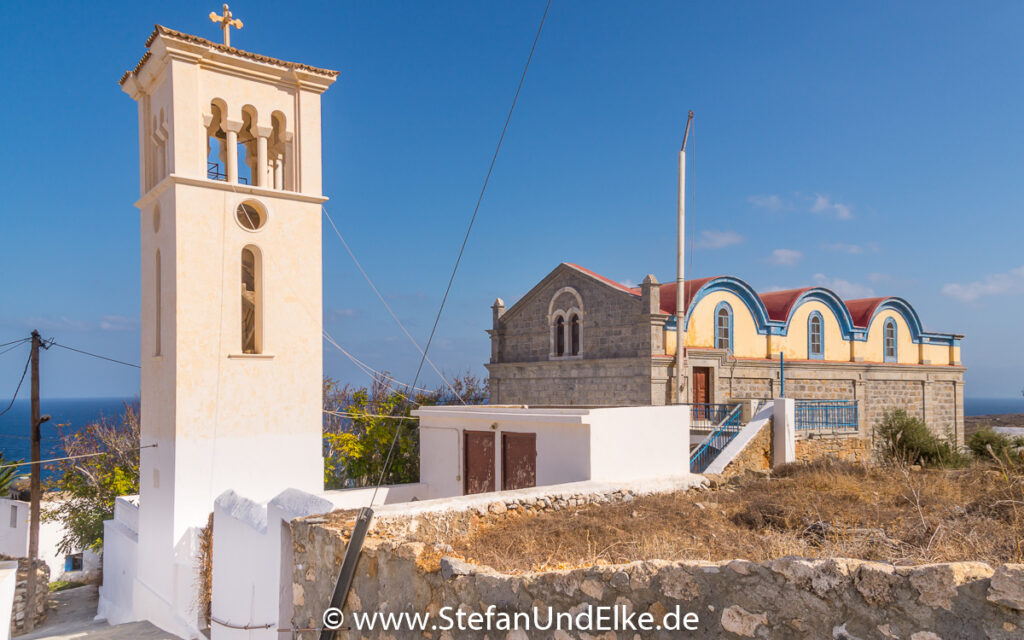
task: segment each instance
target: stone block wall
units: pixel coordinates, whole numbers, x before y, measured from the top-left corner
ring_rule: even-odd
[[[797,461],[808,462],[819,459],[830,458],[853,462],[864,463],[870,461],[872,454],[872,445],[870,439],[857,437],[823,435],[798,439],[795,444],[796,456]]]
[[[957,443],[964,444],[963,368],[944,366],[867,364],[861,363],[823,363],[800,361],[785,364],[785,397],[808,400],[860,400],[860,436],[870,439],[876,425],[881,421],[886,411],[903,408],[911,415],[921,418],[935,434],[942,437],[955,436]],[[723,356],[716,370],[717,398],[729,397],[733,399],[782,397],[778,361],[734,361]]]
[[[536,406],[626,406],[664,404],[652,398],[650,358],[617,358],[611,359],[504,364],[489,364],[490,404],[524,404]]]
[[[677,611],[696,615],[695,630],[686,632],[659,630],[639,634],[632,629],[605,631],[504,630],[488,633],[486,637],[521,640],[525,638],[601,638],[605,640],[643,638],[824,638],[841,639],[896,638],[908,640],[1019,639],[1024,631],[1024,565],[991,566],[969,562],[903,566],[840,558],[813,560],[788,557],[760,563],[739,560],[712,562],[646,560],[620,565],[606,565],[511,575],[444,556],[446,549],[415,533],[429,527],[421,518],[412,523],[378,523],[375,532],[393,527],[393,533],[372,536],[364,547],[345,608],[346,622],[352,622],[354,613],[384,611],[432,614],[435,623],[442,608],[484,613],[490,605],[505,613],[538,611],[543,623],[549,610],[577,615],[597,606],[614,607],[624,614],[648,614],[655,623],[664,623]],[[345,533],[322,518],[293,521],[295,614],[292,623],[297,627],[316,627],[333,591],[337,568],[345,550]],[[428,623],[423,630],[339,632],[341,638],[436,638],[485,637],[484,633],[462,633],[431,629]],[[480,510],[445,520],[460,526],[478,521]],[[499,513],[510,505],[497,503],[482,513]],[[314,638],[315,633],[296,632],[296,638]]]
[[[11,635],[16,636],[25,633],[24,629],[27,612],[27,584],[29,572],[29,560],[25,558],[19,558],[11,622]],[[35,627],[37,628],[46,620],[49,609],[49,590],[50,570],[45,561],[37,559],[34,563],[37,581],[36,586]]]
[[[497,362],[529,362],[548,361],[551,351],[551,330],[548,318],[549,306],[553,303],[553,310],[566,310],[578,304],[570,293],[561,293],[553,300],[554,296],[564,287],[572,287],[582,298],[581,331],[581,355],[583,359],[633,357],[650,354],[651,325],[638,322],[641,317],[641,299],[637,296],[599,281],[563,264],[519,301],[504,314],[492,333],[492,340],[498,340]]]

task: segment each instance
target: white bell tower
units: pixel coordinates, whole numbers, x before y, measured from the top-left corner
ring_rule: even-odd
[[[131,596],[133,613],[179,634],[197,628],[194,610],[196,534],[206,523],[216,497],[229,488],[254,500],[267,500],[290,487],[317,494],[323,491],[322,428],[322,348],[321,151],[320,95],[335,81],[338,72],[274,59],[157,26],[138,65],[123,76],[119,84],[138,103],[141,225],[142,442],[158,446],[141,451],[137,573]],[[242,24],[225,12],[223,29]]]

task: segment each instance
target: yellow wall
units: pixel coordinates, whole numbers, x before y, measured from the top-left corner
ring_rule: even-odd
[[[686,346],[692,348],[714,348],[714,314],[716,306],[723,301],[729,303],[733,313],[733,353],[736,357],[753,358],[764,358],[767,351],[766,336],[758,334],[755,321],[745,303],[733,293],[724,291],[715,291],[699,300],[690,317],[686,335]]]
[[[825,346],[824,361],[841,362],[860,361],[872,363],[884,363],[883,342],[884,322],[892,317],[897,325],[897,357],[900,364],[927,364],[938,365],[959,364],[959,348],[946,345],[922,345],[913,342],[908,325],[900,314],[892,310],[881,311],[872,321],[866,342],[849,341],[843,340],[839,321],[827,305],[817,300],[809,300],[800,304],[792,315],[786,336],[769,336],[758,334],[753,316],[740,298],[733,293],[718,291],[703,297],[692,312],[686,335],[686,345],[691,348],[714,348],[714,311],[720,302],[725,301],[731,306],[733,313],[733,336],[734,356],[744,358],[777,358],[780,351],[790,360],[808,360],[808,317],[816,310],[823,317]],[[665,343],[667,355],[675,355],[675,332],[666,332]]]
[[[815,311],[820,313],[824,322],[824,360],[835,361],[850,361],[850,348],[849,343],[843,340],[839,323],[832,310],[822,302],[815,300],[811,300],[800,304],[792,316],[788,329],[788,335],[775,342],[781,342],[781,348],[787,359],[809,359],[808,344],[808,320],[811,313]],[[778,347],[773,355],[777,357]]]
[[[918,364],[920,355],[919,345],[913,343],[909,329],[903,317],[897,312],[890,310],[885,310],[876,315],[869,328],[867,344],[863,352],[865,361],[872,362],[884,362],[883,340],[884,326],[887,319],[891,318],[895,320],[897,328],[897,348],[898,364]],[[933,361],[933,364],[948,364],[948,355],[946,360]]]

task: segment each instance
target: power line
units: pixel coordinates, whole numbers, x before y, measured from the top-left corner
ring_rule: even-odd
[[[65,349],[89,356],[100,359],[139,369],[142,368],[138,365],[115,359],[74,348],[53,341],[51,344]]]
[[[56,458],[31,462],[23,462],[0,465],[0,469],[26,466],[39,465],[68,460],[80,459],[105,455],[112,455],[120,452],[114,452],[108,451],[106,452],[101,452]],[[157,443],[138,447],[137,450],[158,447]]]
[[[451,275],[436,316],[420,362],[413,380],[413,386],[417,383],[447,300],[476,219],[514,110],[524,82],[551,5],[551,0],[548,0],[521,76],[486,175],[465,235],[452,271]],[[372,496],[370,502],[371,506],[386,474],[398,439],[397,434],[393,439]]]
[[[23,338],[18,340],[17,340],[1,344],[0,343],[0,348],[10,345],[19,344],[31,340],[31,338]]]
[[[26,342],[31,339],[27,339],[14,343],[7,343],[9,344],[13,344],[13,346],[10,346],[2,351],[0,351],[0,355],[2,355],[17,348]]]
[[[401,381],[381,371],[375,369],[358,358],[340,346],[326,330],[322,330],[326,341],[337,349],[365,373],[371,377],[376,376],[389,380],[407,388],[413,388],[409,384]],[[413,390],[430,394],[431,390],[417,387]]]
[[[6,413],[10,410],[14,403],[17,397],[23,382],[28,370],[31,359],[31,355],[27,360],[20,379],[13,396],[7,408],[0,412],[0,417]]]
[[[361,264],[340,232],[325,207],[321,207],[324,214],[341,242],[364,278],[373,290],[395,322],[422,356],[430,365],[433,370],[456,396],[465,404],[464,400],[435,365],[427,358],[425,350],[420,346],[394,312]],[[424,362],[421,358],[420,368]]]

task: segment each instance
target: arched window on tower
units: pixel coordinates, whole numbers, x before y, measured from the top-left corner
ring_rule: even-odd
[[[226,134],[222,127],[222,121],[225,116],[223,104],[215,99],[210,106],[210,118],[206,126],[207,142],[207,178],[213,180],[227,181]]]
[[[824,342],[823,317],[819,312],[815,311],[810,314],[808,322],[808,359],[823,359],[824,353]]]
[[[716,307],[715,316],[715,348],[727,350],[731,352],[733,349],[732,332],[732,315],[731,308],[726,302],[722,302]]]
[[[268,170],[272,178],[269,183],[275,189],[283,190],[292,188],[286,179],[286,169],[291,169],[285,165],[290,160],[288,150],[290,141],[286,128],[286,120],[284,114],[279,111],[275,111],[271,115],[272,132],[268,144]]]
[[[256,247],[250,245],[243,248],[241,258],[241,345],[243,354],[258,354],[262,352],[262,288],[261,257],[259,251]]]
[[[884,362],[898,362],[897,327],[894,319],[890,318],[885,321],[883,335]]]
[[[580,320],[578,314],[572,314],[570,321],[570,343],[571,355],[576,356],[580,354]]]
[[[237,135],[237,148],[238,180],[239,184],[256,184],[256,180],[252,179],[255,173],[257,159],[256,142],[256,133],[257,115],[254,107],[248,105],[242,108],[242,125]]]
[[[565,355],[565,321],[563,316],[559,315],[557,317],[553,327],[554,333],[554,355],[560,357]]]

